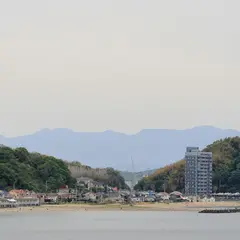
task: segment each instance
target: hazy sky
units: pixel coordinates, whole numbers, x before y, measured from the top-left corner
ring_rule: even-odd
[[[102,131],[109,129],[129,133],[136,132],[143,128],[186,128],[198,125],[213,125],[218,127],[240,129],[240,17],[239,13],[240,1],[225,0],[76,0],[43,0],[39,1],[27,0],[1,0],[0,21],[0,134],[11,136],[26,134],[44,128],[69,128],[79,131]]]

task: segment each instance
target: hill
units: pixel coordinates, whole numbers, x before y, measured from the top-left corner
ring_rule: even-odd
[[[66,162],[67,165],[72,177],[75,178],[85,177],[93,179],[93,180],[101,182],[113,187],[117,187],[120,189],[128,189],[128,187],[125,182],[124,178],[121,175],[119,171],[115,170],[112,168],[91,168],[90,166],[82,165],[81,163],[77,162]]]
[[[240,191],[240,137],[235,137],[233,138],[227,138],[220,140],[214,142],[202,150],[205,151],[209,151],[213,153],[213,192],[235,192]],[[166,191],[170,192],[175,191],[184,191],[184,183],[185,161],[181,160],[175,163],[164,167],[157,170],[151,175],[147,178],[142,179],[135,187],[135,189],[153,189],[159,191],[163,191],[165,183]]]
[[[124,181],[132,181],[134,176],[134,180],[137,181],[141,180],[144,176],[147,176],[151,174],[157,170],[155,169],[153,170],[149,170],[138,172],[136,172],[132,173],[134,172],[124,171],[120,171],[121,176],[126,180]]]
[[[90,177],[95,180],[99,180],[108,185],[120,188],[125,188],[125,182],[118,172],[111,168],[103,169],[104,175],[102,175],[100,169],[95,169],[74,162],[70,163],[54,157],[40,154],[38,153],[30,153],[24,148],[19,148],[13,149],[2,145],[0,148],[0,189],[7,189],[16,188],[33,190],[37,192],[54,191],[63,185],[67,185],[70,187],[75,187],[76,180],[75,177]]]
[[[221,138],[240,136],[240,132],[236,130],[225,130],[208,126],[201,126],[190,129],[180,130],[154,129],[145,129],[136,134],[130,135],[111,131],[99,132],[77,132],[67,129],[55,129],[53,130],[45,129],[30,135],[11,138],[0,136],[0,143],[12,147],[24,147],[33,152],[39,152],[43,154],[54,156],[61,159],[67,159],[70,161],[79,161],[85,165],[89,165],[95,168],[99,167],[103,168],[110,167],[124,171],[131,171],[131,163],[130,156],[132,156],[134,161],[136,171],[143,171],[147,169],[154,169],[182,158],[187,145],[195,145],[201,148]]]

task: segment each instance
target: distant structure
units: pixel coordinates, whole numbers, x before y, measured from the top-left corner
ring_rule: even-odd
[[[186,163],[185,170],[185,194],[189,196],[194,196],[211,195],[212,193],[212,153],[210,152],[201,152],[198,147],[188,147],[186,148],[185,159]]]
[[[131,188],[129,189],[133,190],[135,185],[136,185],[136,178],[135,173],[134,162],[131,156],[132,166],[132,181]]]

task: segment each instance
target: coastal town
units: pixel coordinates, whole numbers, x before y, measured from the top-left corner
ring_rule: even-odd
[[[150,1],[142,0],[90,0],[44,0],[40,1],[26,0],[1,1],[0,16],[0,174],[0,240],[144,240],[148,239],[179,240],[215,240],[238,239],[240,235],[240,79],[240,1],[214,0],[174,0],[168,1],[154,0]]]
[[[36,206],[54,204],[76,203],[107,204],[115,203],[126,204],[151,203],[160,203],[193,202],[204,202],[227,201],[240,201],[240,193],[221,193],[211,194],[210,196],[192,197],[185,196],[181,192],[175,191],[170,193],[164,192],[142,191],[120,190],[116,188],[106,187],[97,182],[87,178],[83,178],[78,180],[78,186],[74,189],[67,186],[63,186],[54,193],[37,193],[32,191],[20,189],[14,189],[8,192],[0,190],[0,208],[7,208],[31,206]],[[96,187],[98,187],[98,191],[96,191]]]
[[[164,185],[164,191],[158,191],[151,189],[140,190],[135,189],[136,182],[132,182],[128,187],[125,183],[125,188],[119,188],[115,186],[111,186],[101,181],[95,179],[101,175],[103,175],[106,179],[107,171],[98,169],[96,174],[93,169],[79,165],[75,166],[69,166],[70,171],[76,182],[73,188],[65,184],[54,190],[42,192],[37,192],[27,189],[19,189],[13,188],[7,192],[5,189],[0,190],[0,208],[8,208],[30,206],[37,206],[49,204],[83,203],[100,204],[111,204],[116,203],[123,204],[156,203],[193,202],[204,202],[227,201],[240,201],[240,192],[213,192],[212,179],[212,152],[208,152],[200,151],[198,147],[187,147],[185,154],[185,190],[183,193],[178,191],[167,192]],[[47,180],[46,182],[46,191],[47,189]],[[93,177],[87,177],[85,176],[95,176]],[[147,179],[148,175],[144,178]],[[111,171],[113,173],[117,172]]]

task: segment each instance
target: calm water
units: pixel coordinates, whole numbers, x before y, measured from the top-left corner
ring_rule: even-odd
[[[238,239],[240,235],[240,229],[239,225],[240,219],[240,214],[237,213],[233,214],[208,215],[191,212],[123,212],[119,211],[115,212],[68,212],[54,213],[50,212],[44,213],[22,213],[0,214],[0,239],[15,240],[15,239],[22,240],[64,240],[89,239],[106,240],[111,239],[118,240],[122,239],[126,240],[135,239],[140,240],[152,238],[157,239],[186,240],[190,239],[199,240],[208,239],[215,240],[225,240],[228,238],[233,238]]]

